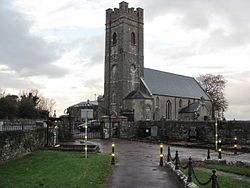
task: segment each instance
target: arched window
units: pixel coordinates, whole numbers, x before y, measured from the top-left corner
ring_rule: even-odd
[[[172,119],[171,114],[172,109],[171,104],[172,103],[168,100],[166,104],[166,119]]]
[[[182,106],[182,99],[180,99],[179,102],[179,108],[183,107]]]
[[[146,112],[146,120],[150,120],[150,119],[151,115],[150,117],[151,109],[149,105],[147,105],[145,110]]]
[[[159,108],[159,97],[156,97],[156,108]]]
[[[117,44],[117,34],[115,33],[113,33],[112,42],[113,40],[113,45]]]
[[[114,92],[112,95],[112,103],[116,103],[116,94]]]
[[[111,73],[111,79],[114,80],[115,80],[116,69],[116,65],[113,65],[111,69],[111,71],[112,75]]]
[[[134,45],[136,44],[135,35],[135,33],[133,31],[131,34],[131,44]]]

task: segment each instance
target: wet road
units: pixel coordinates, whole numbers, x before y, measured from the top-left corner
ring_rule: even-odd
[[[165,187],[174,188],[178,188],[180,187],[179,183],[171,173],[167,171],[166,167],[159,167],[159,147],[154,144],[143,143],[121,140],[114,140],[116,145],[115,149],[116,157],[116,165],[115,163],[113,174],[108,181],[107,188],[161,188]],[[111,152],[111,143],[105,142],[101,149],[105,152]]]
[[[114,173],[110,178],[108,182],[107,188],[159,188],[163,187],[172,188],[180,187],[179,183],[171,173],[167,171],[166,167],[159,167],[159,145],[155,144],[145,143],[133,141],[122,140],[116,139],[118,140],[113,140],[116,145],[116,164],[114,167]],[[192,159],[197,161],[201,160],[205,160],[207,156],[207,150],[205,149],[192,148],[176,147],[172,146],[170,150],[173,158],[177,149],[179,152],[179,156],[181,161],[187,161],[189,156],[192,156]],[[250,153],[243,153],[239,155],[232,155],[232,152],[223,152],[222,158],[227,160],[227,162],[239,161],[244,162],[248,164],[250,163]],[[111,142],[107,140],[93,139],[94,144],[99,144],[101,152],[111,153]],[[210,149],[211,155],[211,159],[218,159],[218,153]],[[167,148],[167,144],[164,147],[164,157],[166,161]]]

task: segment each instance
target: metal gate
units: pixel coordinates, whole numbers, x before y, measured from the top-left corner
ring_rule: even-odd
[[[102,138],[102,128],[100,123],[91,124],[91,123],[89,124],[88,122],[87,134],[87,138],[90,139],[95,139]],[[85,124],[81,124],[79,125],[74,125],[72,130],[73,138],[74,139],[85,139]]]

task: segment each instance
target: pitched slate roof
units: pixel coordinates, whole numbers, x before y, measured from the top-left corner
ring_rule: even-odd
[[[144,80],[150,90],[151,93],[154,94],[162,95],[179,97],[192,98],[199,99],[202,97],[206,100],[210,100],[209,96],[207,95],[198,83],[193,77],[184,76],[166,72],[155,70],[147,68],[144,68]]]
[[[182,109],[181,109],[179,113],[190,113],[197,112],[201,106],[202,105],[198,102],[194,102],[196,103],[193,103],[186,107]]]
[[[126,99],[152,99],[152,97],[146,94],[145,94],[141,91],[137,89],[138,90],[134,90],[128,94],[125,98]]]

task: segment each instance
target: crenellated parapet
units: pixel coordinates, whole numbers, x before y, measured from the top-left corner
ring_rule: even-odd
[[[143,11],[145,11],[141,8],[136,8],[136,9],[132,7],[130,8],[128,7],[128,3],[123,1],[124,2],[119,3],[119,8],[110,9],[112,8],[110,8],[106,10],[106,23],[108,26],[110,22],[120,18],[125,17],[132,20],[140,23],[143,24]]]

